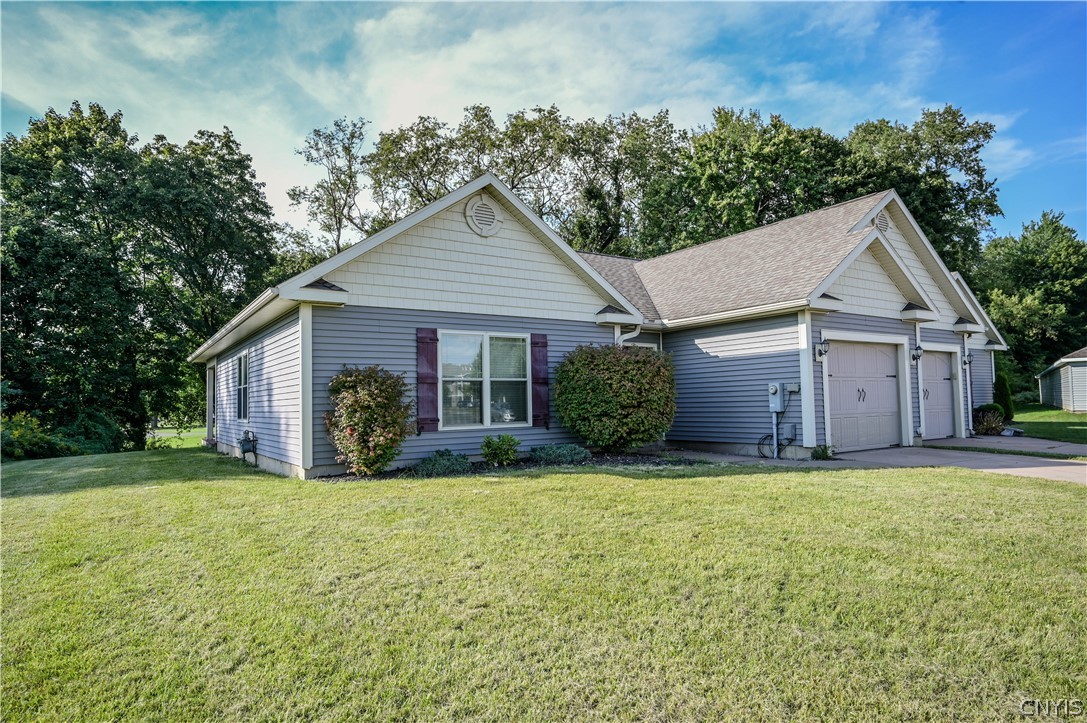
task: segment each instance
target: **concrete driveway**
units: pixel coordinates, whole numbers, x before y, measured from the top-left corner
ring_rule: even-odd
[[[1051,459],[1010,454],[1000,454],[942,449],[929,446],[896,448],[842,453],[839,458],[844,462],[876,467],[944,467],[951,466],[1002,474],[1008,474],[1087,484],[1087,461]],[[955,440],[962,443],[969,440]]]

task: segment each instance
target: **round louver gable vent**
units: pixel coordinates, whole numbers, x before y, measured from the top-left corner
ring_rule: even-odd
[[[880,231],[886,232],[889,228],[890,223],[887,214],[881,211],[877,215],[874,220],[874,224]]]
[[[497,203],[481,194],[470,199],[465,208],[465,216],[468,224],[479,236],[488,237],[494,235],[500,230],[503,220],[501,210]]]

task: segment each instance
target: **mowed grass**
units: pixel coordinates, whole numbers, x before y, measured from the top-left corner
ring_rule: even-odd
[[[708,466],[667,470],[578,469],[438,479],[331,484],[277,478],[200,449],[14,463],[3,467],[3,719],[8,720],[408,719],[573,720],[761,720],[1016,719],[1022,699],[1087,698],[1087,490],[1085,486],[947,469],[810,472]]]
[[[148,440],[155,439],[163,446],[174,448],[197,448],[201,446],[201,442],[206,436],[206,426],[189,430],[181,430],[171,427],[160,427],[154,435],[149,436]]]
[[[1027,436],[1072,443],[1087,444],[1087,414],[1079,414],[1056,408],[1038,404],[1018,405],[1011,426],[1022,428]]]

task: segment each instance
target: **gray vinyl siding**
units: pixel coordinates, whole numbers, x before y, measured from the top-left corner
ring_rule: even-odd
[[[902,336],[908,337],[910,349],[917,344],[915,327],[913,323],[895,319],[833,312],[824,315],[812,314],[812,333],[813,345],[821,340],[822,329]],[[826,443],[824,405],[823,372],[821,362],[816,362],[814,372],[814,389],[816,417],[817,443],[821,445]],[[917,381],[916,366],[911,364],[909,369],[898,372],[909,374],[913,424],[916,429],[920,419],[920,409],[919,392]]]
[[[670,332],[663,334],[664,350],[672,355],[675,364],[677,388],[677,415],[668,436],[670,440],[714,443],[757,444],[760,438],[773,432],[766,386],[772,382],[799,383],[801,378],[796,314],[785,316]],[[800,394],[792,394],[782,424],[797,424],[797,446],[802,436],[802,406]]]
[[[630,339],[626,340],[625,344],[654,344],[659,351],[661,348],[661,332],[655,331],[645,331]]]
[[[974,407],[993,402],[993,357],[991,352],[987,350],[970,350],[974,356],[971,365],[972,396]]]
[[[258,438],[257,453],[290,464],[301,464],[300,396],[301,392],[301,352],[299,319],[296,309],[217,358],[216,371],[216,396],[217,436],[220,441],[235,447],[244,430],[251,430]],[[236,360],[245,350],[249,350],[249,419],[244,421],[236,419]]]
[[[1040,378],[1041,403],[1075,412],[1087,412],[1087,363],[1073,362],[1048,371]]]
[[[581,344],[612,344],[614,339],[613,329],[588,322],[355,306],[339,308],[314,307],[312,322],[313,418],[313,461],[315,466],[335,465],[336,451],[327,438],[324,415],[329,409],[328,384],[345,365],[363,367],[376,364],[396,373],[404,374],[409,384],[416,384],[416,328],[546,334],[548,341],[548,362],[553,381],[555,368],[569,351]],[[405,466],[426,457],[438,449],[448,448],[460,454],[479,455],[483,436],[510,433],[521,440],[520,451],[525,452],[538,445],[581,441],[558,424],[552,394],[551,429],[527,427],[506,428],[498,426],[428,432],[407,439],[396,465]]]

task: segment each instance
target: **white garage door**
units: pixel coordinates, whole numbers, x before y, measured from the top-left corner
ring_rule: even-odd
[[[833,342],[827,359],[831,429],[831,444],[838,451],[867,449],[901,444],[896,346],[883,344]]]
[[[952,354],[944,352],[926,352],[922,358],[922,397],[925,407],[925,439],[932,439],[950,437],[954,435],[954,394],[952,376]]]

